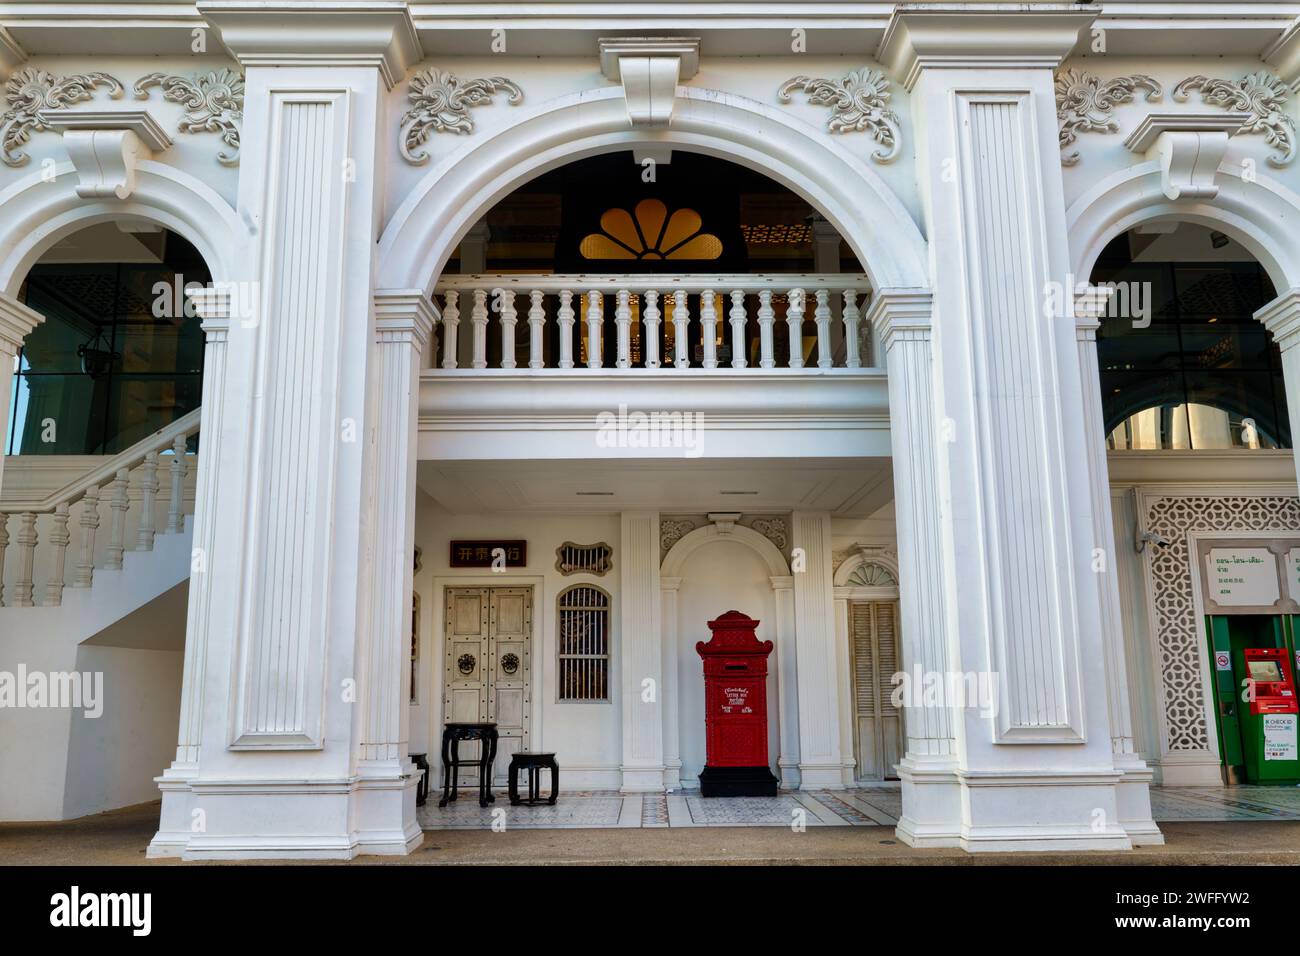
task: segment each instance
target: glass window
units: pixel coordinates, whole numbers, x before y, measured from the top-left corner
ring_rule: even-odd
[[[1126,298],[1117,291],[1097,333],[1102,398],[1110,449],[1204,449],[1292,447],[1277,346],[1252,314],[1274,297],[1274,288],[1262,268],[1255,262],[1132,262],[1127,234],[1107,247],[1093,275],[1093,282],[1115,282]]]
[[[210,283],[209,272],[194,248],[175,233],[161,233],[151,243],[157,254],[154,262],[98,263],[42,261],[33,268],[24,285],[22,299],[46,318],[27,338],[19,356],[4,449],[7,454],[115,454],[200,406],[204,339],[199,320],[177,291],[187,285]]]

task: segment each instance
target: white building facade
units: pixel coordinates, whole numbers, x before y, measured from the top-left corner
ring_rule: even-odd
[[[774,644],[768,681],[770,765],[785,788],[821,791],[900,781],[903,841],[972,850],[1119,849],[1160,841],[1148,788],[1229,783],[1211,649],[1203,545],[1300,547],[1300,509],[1287,422],[1300,420],[1300,259],[1294,85],[1300,78],[1300,4],[987,2],[779,4],[457,4],[205,1],[0,6],[0,403],[9,436],[0,484],[0,673],[103,675],[103,714],[11,702],[0,717],[1,820],[65,819],[163,796],[151,856],[332,858],[409,852],[421,842],[412,754],[428,754],[436,782],[445,721],[493,720],[503,749],[555,751],[567,790],[673,791],[695,787],[705,760],[703,677],[695,646],[722,612],[742,610]],[[105,261],[180,275],[165,334],[197,344],[161,386],[146,386],[163,331],[138,332],[117,271],[111,336],[76,317]],[[95,408],[106,381],[103,438],[45,454],[37,436]],[[1260,612],[1300,612],[1284,588]],[[1178,345],[1129,334],[1178,327]],[[81,357],[73,372],[54,370],[62,348]]]

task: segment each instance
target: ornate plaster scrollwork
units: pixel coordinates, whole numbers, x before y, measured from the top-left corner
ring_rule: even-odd
[[[690,520],[662,519],[660,524],[661,544],[661,551],[666,554],[681,538],[695,529],[695,523]]]
[[[1294,120],[1284,112],[1283,105],[1287,98],[1287,86],[1279,79],[1264,70],[1236,80],[1219,79],[1196,75],[1181,81],[1171,94],[1176,101],[1186,101],[1191,91],[1200,91],[1204,103],[1229,110],[1249,113],[1250,119],[1240,128],[1239,133],[1262,133],[1269,145],[1277,149],[1278,153],[1267,157],[1267,162],[1273,167],[1282,167],[1290,164],[1296,155],[1296,129]]]
[[[783,517],[761,518],[753,518],[749,526],[773,543],[780,551],[785,552],[788,545],[788,538],[786,521]]]
[[[1081,132],[1113,133],[1118,131],[1118,122],[1110,115],[1116,105],[1133,102],[1138,90],[1144,90],[1146,102],[1159,100],[1164,93],[1160,83],[1150,76],[1139,74],[1118,77],[1104,82],[1097,76],[1073,69],[1060,72],[1055,79],[1057,115],[1060,124],[1059,143],[1062,150],[1074,143]],[[1062,164],[1068,166],[1077,164],[1081,156],[1077,150],[1062,157]]]
[[[882,71],[863,68],[849,73],[837,80],[799,75],[785,82],[777,92],[780,103],[790,103],[793,91],[804,90],[811,105],[831,107],[831,115],[826,125],[830,133],[843,133],[867,130],[884,148],[874,152],[871,157],[881,163],[888,163],[898,155],[901,137],[898,115],[887,106],[891,96],[889,80]]]
[[[516,105],[523,101],[523,93],[519,86],[506,78],[498,76],[463,80],[449,72],[427,70],[413,76],[410,81],[409,98],[414,104],[402,118],[401,155],[410,163],[418,165],[428,162],[428,152],[420,149],[433,132],[471,133],[474,127],[468,108],[489,103],[496,92],[508,92],[508,103]]]
[[[237,71],[224,69],[188,76],[153,73],[141,78],[133,85],[136,98],[148,99],[152,87],[161,87],[164,100],[181,104],[186,113],[176,128],[183,133],[210,132],[220,133],[222,142],[230,147],[230,152],[218,152],[218,161],[225,165],[237,165],[240,146],[240,123],[243,117],[244,79]]]
[[[20,149],[30,141],[32,133],[50,129],[40,114],[91,100],[97,87],[107,87],[111,98],[121,98],[123,91],[122,83],[106,73],[96,72],[58,77],[38,68],[28,68],[14,73],[5,84],[5,96],[10,108],[0,116],[0,161],[11,167],[19,167],[29,162],[29,156]]]

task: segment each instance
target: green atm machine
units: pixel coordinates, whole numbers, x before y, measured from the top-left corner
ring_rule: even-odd
[[[1220,748],[1228,783],[1277,784],[1300,784],[1300,754],[1297,741],[1300,712],[1295,685],[1297,638],[1300,615],[1225,615],[1209,617],[1208,626]]]

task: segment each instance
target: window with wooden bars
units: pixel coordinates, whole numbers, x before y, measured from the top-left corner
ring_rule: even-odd
[[[610,595],[600,588],[586,584],[569,587],[558,595],[558,662],[559,700],[577,702],[604,702],[609,700],[609,671]]]

